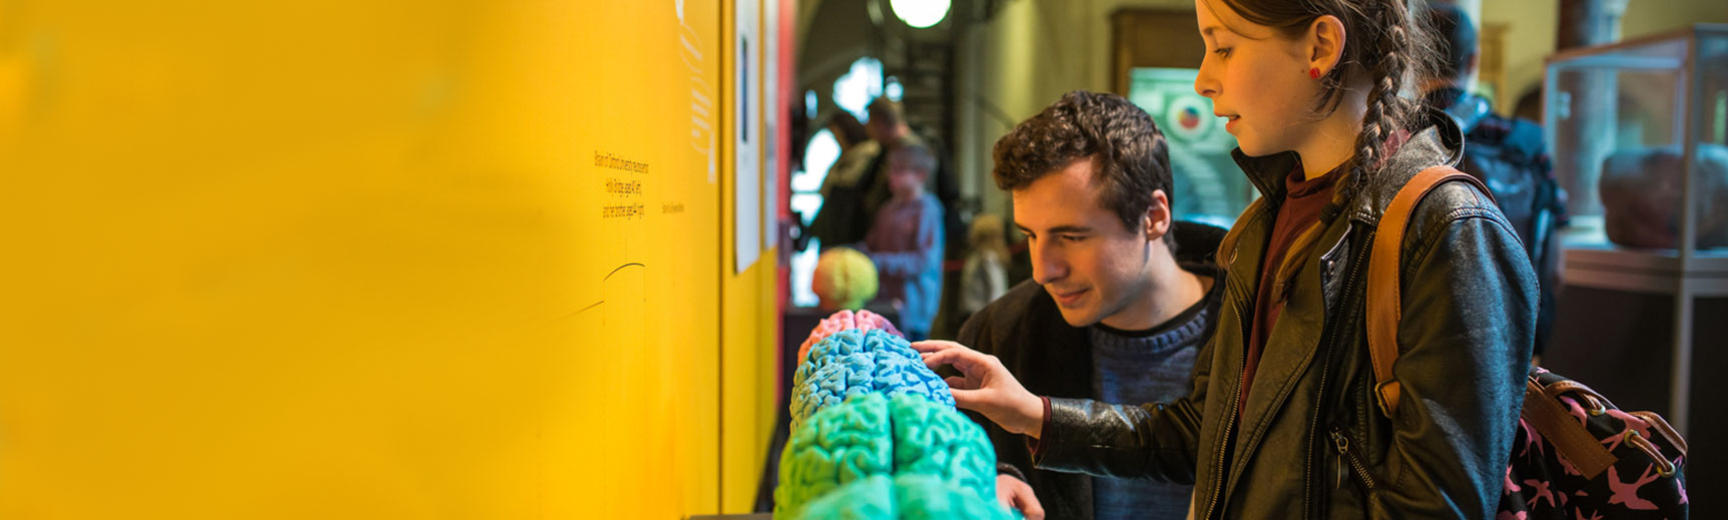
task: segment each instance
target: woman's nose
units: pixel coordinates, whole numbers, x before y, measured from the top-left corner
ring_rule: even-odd
[[[1196,92],[1203,97],[1212,98],[1216,96],[1218,92],[1218,84],[1208,65],[1209,60],[1204,60],[1194,82],[1194,87]]]

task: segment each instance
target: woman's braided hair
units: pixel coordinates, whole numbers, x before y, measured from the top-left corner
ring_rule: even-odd
[[[1350,179],[1341,188],[1353,192],[1369,181],[1370,174],[1381,161],[1386,140],[1419,119],[1419,102],[1400,96],[1404,87],[1432,76],[1437,55],[1430,36],[1419,18],[1410,16],[1409,3],[1425,3],[1419,0],[1222,0],[1234,11],[1250,22],[1275,28],[1289,36],[1303,34],[1315,18],[1326,15],[1337,16],[1345,26],[1346,41],[1339,64],[1321,78],[1324,88],[1315,108],[1324,114],[1336,110],[1351,78],[1367,78],[1371,83],[1362,129],[1354,145],[1355,153],[1345,167]]]

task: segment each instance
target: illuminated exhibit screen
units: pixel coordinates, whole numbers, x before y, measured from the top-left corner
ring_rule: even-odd
[[[1174,206],[1178,219],[1202,221],[1228,227],[1255,196],[1254,190],[1230,156],[1237,142],[1225,129],[1222,121],[1214,115],[1211,101],[1195,92],[1193,85],[1198,69],[1164,68],[1134,68],[1132,72],[1128,98],[1149,113],[1167,138],[1174,179]]]

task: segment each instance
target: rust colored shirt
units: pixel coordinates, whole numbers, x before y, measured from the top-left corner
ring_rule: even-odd
[[[1303,170],[1299,167],[1286,178],[1286,196],[1275,217],[1273,231],[1268,240],[1267,250],[1260,269],[1260,279],[1255,300],[1254,315],[1242,378],[1241,393],[1245,402],[1262,352],[1267,342],[1268,336],[1282,309],[1284,296],[1289,293],[1288,280],[1285,287],[1277,287],[1277,274],[1291,246],[1302,233],[1319,221],[1322,209],[1332,200],[1337,179],[1343,175],[1336,169],[1312,180],[1305,179]]]

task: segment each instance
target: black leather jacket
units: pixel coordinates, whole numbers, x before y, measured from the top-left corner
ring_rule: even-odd
[[[1491,200],[1462,182],[1439,186],[1418,205],[1402,245],[1403,312],[1397,335],[1401,353],[1393,370],[1404,391],[1394,418],[1381,413],[1363,326],[1367,249],[1380,214],[1403,182],[1427,166],[1457,162],[1462,136],[1451,120],[1433,114],[1430,127],[1412,136],[1376,174],[1376,181],[1322,216],[1320,236],[1306,248],[1290,250],[1286,262],[1298,262],[1282,292],[1284,309],[1271,332],[1248,396],[1238,395],[1262,258],[1277,204],[1255,204],[1237,220],[1235,248],[1219,252],[1228,276],[1215,334],[1198,358],[1191,396],[1171,403],[1123,406],[1078,399],[1054,399],[1037,465],[1045,469],[1195,482],[1194,518],[1486,518],[1492,515],[1500,497],[1531,352],[1537,300],[1536,280],[1518,237]],[[1235,157],[1268,202],[1283,200],[1284,176],[1298,166],[1294,152],[1249,159],[1238,152]]]

